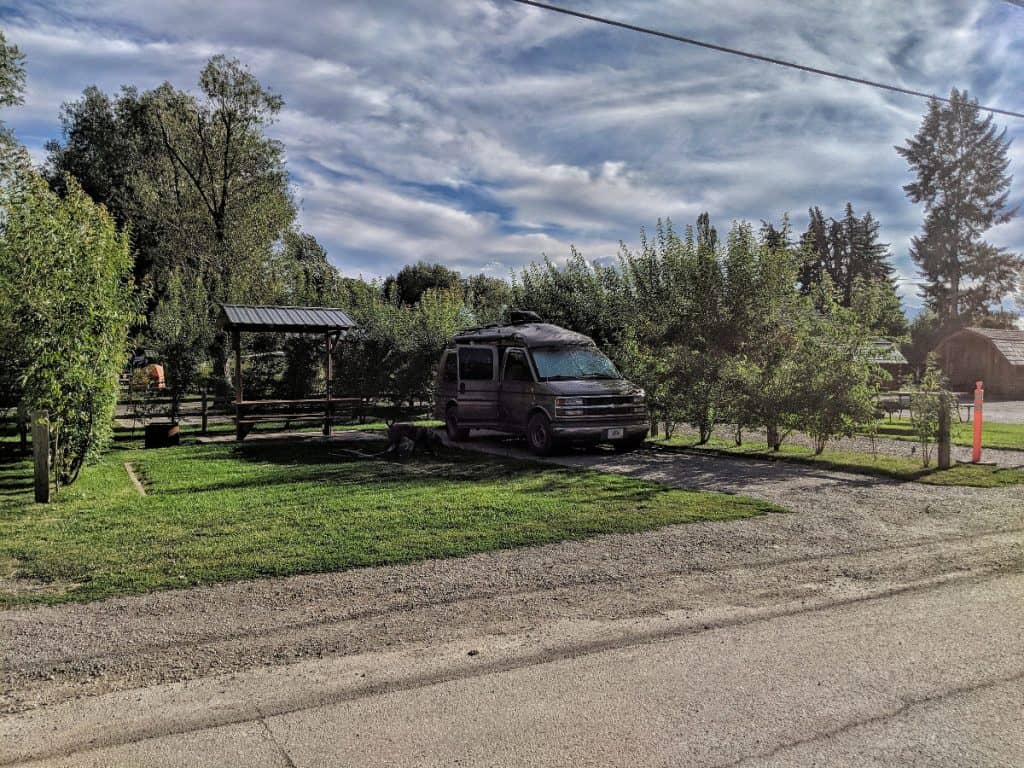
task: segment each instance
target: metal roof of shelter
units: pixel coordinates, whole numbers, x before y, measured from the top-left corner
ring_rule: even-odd
[[[870,341],[867,348],[869,359],[873,362],[880,365],[908,365],[908,361],[901,352],[895,342],[882,338],[875,338]]]
[[[326,333],[344,331],[355,327],[354,321],[341,309],[326,307],[277,306],[269,305],[234,305],[222,304],[221,323],[226,330],[263,332],[299,333]]]
[[[588,336],[551,324],[530,322],[504,325],[490,325],[458,332],[453,339],[455,344],[492,343],[516,344],[532,348],[537,347],[573,345],[580,346],[594,346],[593,340]]]

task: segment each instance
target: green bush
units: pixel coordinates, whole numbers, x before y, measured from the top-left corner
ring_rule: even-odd
[[[109,440],[118,389],[118,374],[124,365],[128,326],[134,319],[128,239],[104,208],[92,202],[72,179],[67,179],[67,195],[59,198],[31,168],[22,150],[10,147],[0,190],[0,323],[5,335],[0,350],[3,365],[16,369],[25,405],[32,411],[49,412],[53,463],[57,485],[74,481],[82,464],[95,456]]]

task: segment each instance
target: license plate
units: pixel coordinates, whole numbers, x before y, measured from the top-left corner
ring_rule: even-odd
[[[607,430],[607,439],[611,440],[620,439],[624,436],[624,432],[623,428],[611,428]]]

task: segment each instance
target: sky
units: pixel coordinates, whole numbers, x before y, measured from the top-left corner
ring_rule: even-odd
[[[366,0],[319,2],[77,0],[61,3],[0,0],[0,28],[28,57],[26,103],[2,115],[40,163],[46,141],[60,136],[59,108],[93,84],[111,93],[127,83],[146,90],[166,81],[193,91],[203,63],[219,52],[238,58],[286,104],[270,132],[284,143],[301,226],[320,240],[333,263],[349,276],[383,277],[416,260],[438,261],[464,272],[506,277],[544,255],[562,262],[573,243],[589,260],[607,260],[667,216],[680,228],[706,210],[721,231],[734,220],[778,220],[788,211],[798,231],[805,228],[810,205],[839,218],[847,201],[881,221],[908,309],[920,306],[907,247],[923,216],[901,190],[911,174],[893,148],[915,132],[927,105],[924,101],[606,27],[501,0]],[[797,62],[945,96],[955,85],[987,105],[1024,112],[1024,8],[1001,0],[873,0],[855,3],[766,0],[556,0],[567,7]],[[997,116],[1011,138],[1012,204],[1024,204],[1024,120]],[[1018,217],[987,234],[996,244],[1024,252],[1024,222]]]

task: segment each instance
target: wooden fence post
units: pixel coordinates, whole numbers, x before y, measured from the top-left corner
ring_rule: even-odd
[[[201,411],[201,434],[206,436],[208,425],[208,394],[207,387],[204,385],[202,392]]]
[[[28,451],[28,430],[30,417],[25,406],[24,402],[19,402],[16,417],[19,436],[19,447],[21,452],[24,453]]]
[[[940,396],[938,416],[938,424],[937,443],[938,453],[937,460],[939,469],[948,469],[951,465],[951,451],[950,424],[951,420],[949,399],[945,396]]]
[[[35,502],[40,503],[50,503],[50,462],[48,413],[44,411],[32,413],[32,439],[34,458],[34,482]]]

